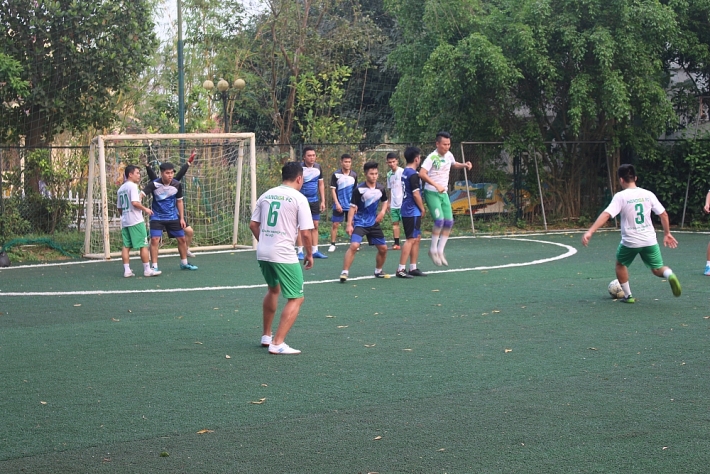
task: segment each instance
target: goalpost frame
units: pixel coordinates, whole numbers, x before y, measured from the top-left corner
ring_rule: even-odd
[[[186,134],[137,134],[115,135],[99,135],[93,138],[90,144],[89,168],[86,210],[84,253],[84,258],[97,258],[109,260],[113,257],[120,257],[121,252],[110,252],[110,242],[108,212],[108,202],[105,160],[105,142],[115,142],[145,140],[239,140],[238,163],[238,190],[235,201],[235,220],[233,228],[232,245],[226,245],[206,247],[203,250],[233,249],[237,248],[239,225],[238,213],[241,205],[241,182],[245,140],[249,140],[250,186],[250,211],[254,210],[257,198],[256,159],[256,145],[254,133],[190,133]],[[101,197],[102,231],[104,249],[102,254],[91,254],[90,246],[94,215],[94,207],[93,198],[97,147],[98,151],[99,181]],[[252,237],[252,243],[251,248],[256,249],[256,238]]]

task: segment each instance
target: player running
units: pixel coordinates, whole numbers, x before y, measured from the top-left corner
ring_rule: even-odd
[[[401,252],[396,278],[412,278],[416,276],[427,276],[417,266],[421,235],[421,220],[425,212],[424,205],[420,193],[420,178],[417,172],[421,159],[421,150],[416,147],[407,147],[404,153],[406,166],[402,173],[400,184],[403,191],[403,198],[401,208],[401,216],[406,239]],[[405,271],[407,260],[410,260],[409,272]]]
[[[449,150],[451,145],[451,137],[448,132],[442,131],[436,134],[436,150],[429,155],[424,161],[419,172],[420,178],[426,183],[424,187],[424,199],[434,220],[429,255],[436,266],[448,265],[444,252],[454,221],[451,205],[447,191],[449,182],[450,170],[466,168],[470,170],[472,166],[470,162],[462,163],[456,162],[453,155]]]
[[[311,252],[311,231],[314,227],[309,204],[304,195],[299,192],[303,184],[303,166],[297,162],[289,162],[282,167],[282,185],[268,190],[257,201],[249,227],[257,242],[257,260],[268,287],[263,303],[263,334],[261,338],[261,346],[267,346],[270,354],[293,355],[302,352],[289,346],[283,341],[297,318],[304,299],[303,284],[303,273],[294,249],[296,235],[300,234],[306,249],[304,265],[307,270],[313,266],[313,258]],[[276,334],[272,336],[272,324],[278,305],[278,297],[281,292],[288,300],[282,311]]]
[[[344,283],[348,280],[349,269],[360,246],[363,238],[367,237],[368,243],[377,247],[376,264],[374,276],[378,278],[384,278],[385,274],[382,269],[386,259],[387,249],[385,238],[380,225],[388,208],[388,201],[386,189],[378,181],[378,164],[374,162],[367,162],[364,166],[364,172],[366,181],[361,183],[354,189],[347,221],[346,231],[351,237],[351,243],[344,257],[343,271],[340,276],[340,282]],[[381,210],[378,214],[378,205],[383,202]]]
[[[353,190],[357,184],[357,173],[352,170],[352,156],[348,154],[343,154],[340,159],[341,163],[341,168],[333,173],[330,181],[331,193],[333,201],[332,223],[331,234],[331,244],[327,252],[333,252],[337,249],[335,245],[339,226],[343,222],[350,207],[350,202]]]
[[[679,242],[671,235],[668,215],[654,193],[636,186],[637,177],[633,165],[624,163],[617,171],[622,190],[614,195],[612,201],[583,236],[582,243],[586,247],[593,234],[611,218],[621,213],[621,240],[616,253],[616,276],[623,289],[624,297],[620,301],[627,303],[636,303],[630,289],[628,268],[638,254],[654,275],[668,279],[674,296],[681,296],[681,286],[679,280],[668,266],[664,266],[654,227],[651,218],[651,211],[659,216],[664,234],[663,242],[665,247],[676,248]]]
[[[320,215],[325,209],[325,200],[324,183],[322,171],[320,164],[316,163],[316,153],[313,147],[308,146],[303,148],[303,184],[301,188],[301,192],[308,200],[311,211],[314,227],[311,232],[312,254],[314,258],[328,258],[326,255],[318,251],[318,234]],[[298,259],[303,259],[303,245],[299,234],[297,238],[298,254]]]
[[[147,234],[142,212],[152,215],[153,211],[141,204],[141,195],[138,185],[141,179],[140,170],[137,166],[130,165],[125,168],[124,173],[126,180],[117,192],[117,208],[121,218],[121,231],[123,243],[122,254],[122,260],[124,268],[124,278],[135,276],[130,268],[129,259],[129,253],[131,248],[139,250],[144,269],[144,277],[160,276],[161,272],[150,268]]]
[[[390,198],[389,203],[394,242],[392,250],[400,250],[400,223],[402,220],[401,215],[402,197],[402,182],[401,180],[403,169],[399,167],[398,156],[397,152],[389,152],[386,157],[386,161],[389,168],[387,172],[387,188],[390,189]]]

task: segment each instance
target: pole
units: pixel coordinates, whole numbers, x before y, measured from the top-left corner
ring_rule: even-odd
[[[682,216],[681,225],[681,229],[684,228],[684,224],[687,206],[689,190],[690,182],[691,177],[693,170],[692,164],[691,164],[688,176],[685,194],[685,198]],[[695,145],[697,142],[697,136],[700,118],[702,114],[702,103],[704,96],[699,96],[699,110],[696,119],[694,138],[693,140]]]
[[[464,165],[464,173],[467,196],[468,204],[468,209],[470,217],[471,223],[472,232],[475,237],[475,229],[473,217],[473,212],[471,206],[470,191],[468,179],[467,174],[467,169]],[[465,160],[465,156],[463,147],[463,143],[460,144],[461,150],[462,158],[462,162],[465,166],[466,161]]]
[[[223,105],[223,111],[224,129],[224,133],[229,133],[229,121],[227,115],[227,111],[228,93],[226,92],[221,92],[220,94]]]
[[[535,150],[533,150],[533,156],[535,164],[537,180],[538,187],[542,213],[543,217],[545,231],[547,232],[548,230],[544,205],[543,195],[542,191],[537,159],[537,154]]]
[[[179,133],[184,134],[185,132],[185,103],[184,70],[184,57],[183,53],[184,48],[182,26],[182,15],[181,0],[177,0],[177,12],[178,34],[177,51],[178,49],[178,79]],[[184,140],[180,140],[179,152],[180,154],[180,163],[185,164],[185,144]]]

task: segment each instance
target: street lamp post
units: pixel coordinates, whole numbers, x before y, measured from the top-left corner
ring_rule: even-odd
[[[240,78],[236,79],[231,87],[230,86],[229,82],[222,78],[218,82],[213,96],[213,100],[221,100],[223,112],[224,130],[225,133],[229,133],[230,122],[227,111],[227,107],[228,101],[235,99],[239,92],[245,88],[246,84],[244,80]],[[203,86],[210,94],[215,88],[214,82],[208,79],[204,81]]]

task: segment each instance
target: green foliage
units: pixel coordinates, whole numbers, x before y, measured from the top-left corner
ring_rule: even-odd
[[[55,134],[63,130],[83,131],[90,127],[107,127],[115,121],[115,104],[119,94],[136,75],[144,69],[155,45],[150,6],[148,0],[98,0],[91,2],[29,2],[25,0],[4,0],[0,11],[0,23],[6,33],[0,45],[0,52],[22,64],[21,79],[30,83],[29,91],[18,96],[19,107],[4,110],[0,118],[0,130],[6,130],[11,139],[25,135],[27,145],[34,146],[50,143]]]

